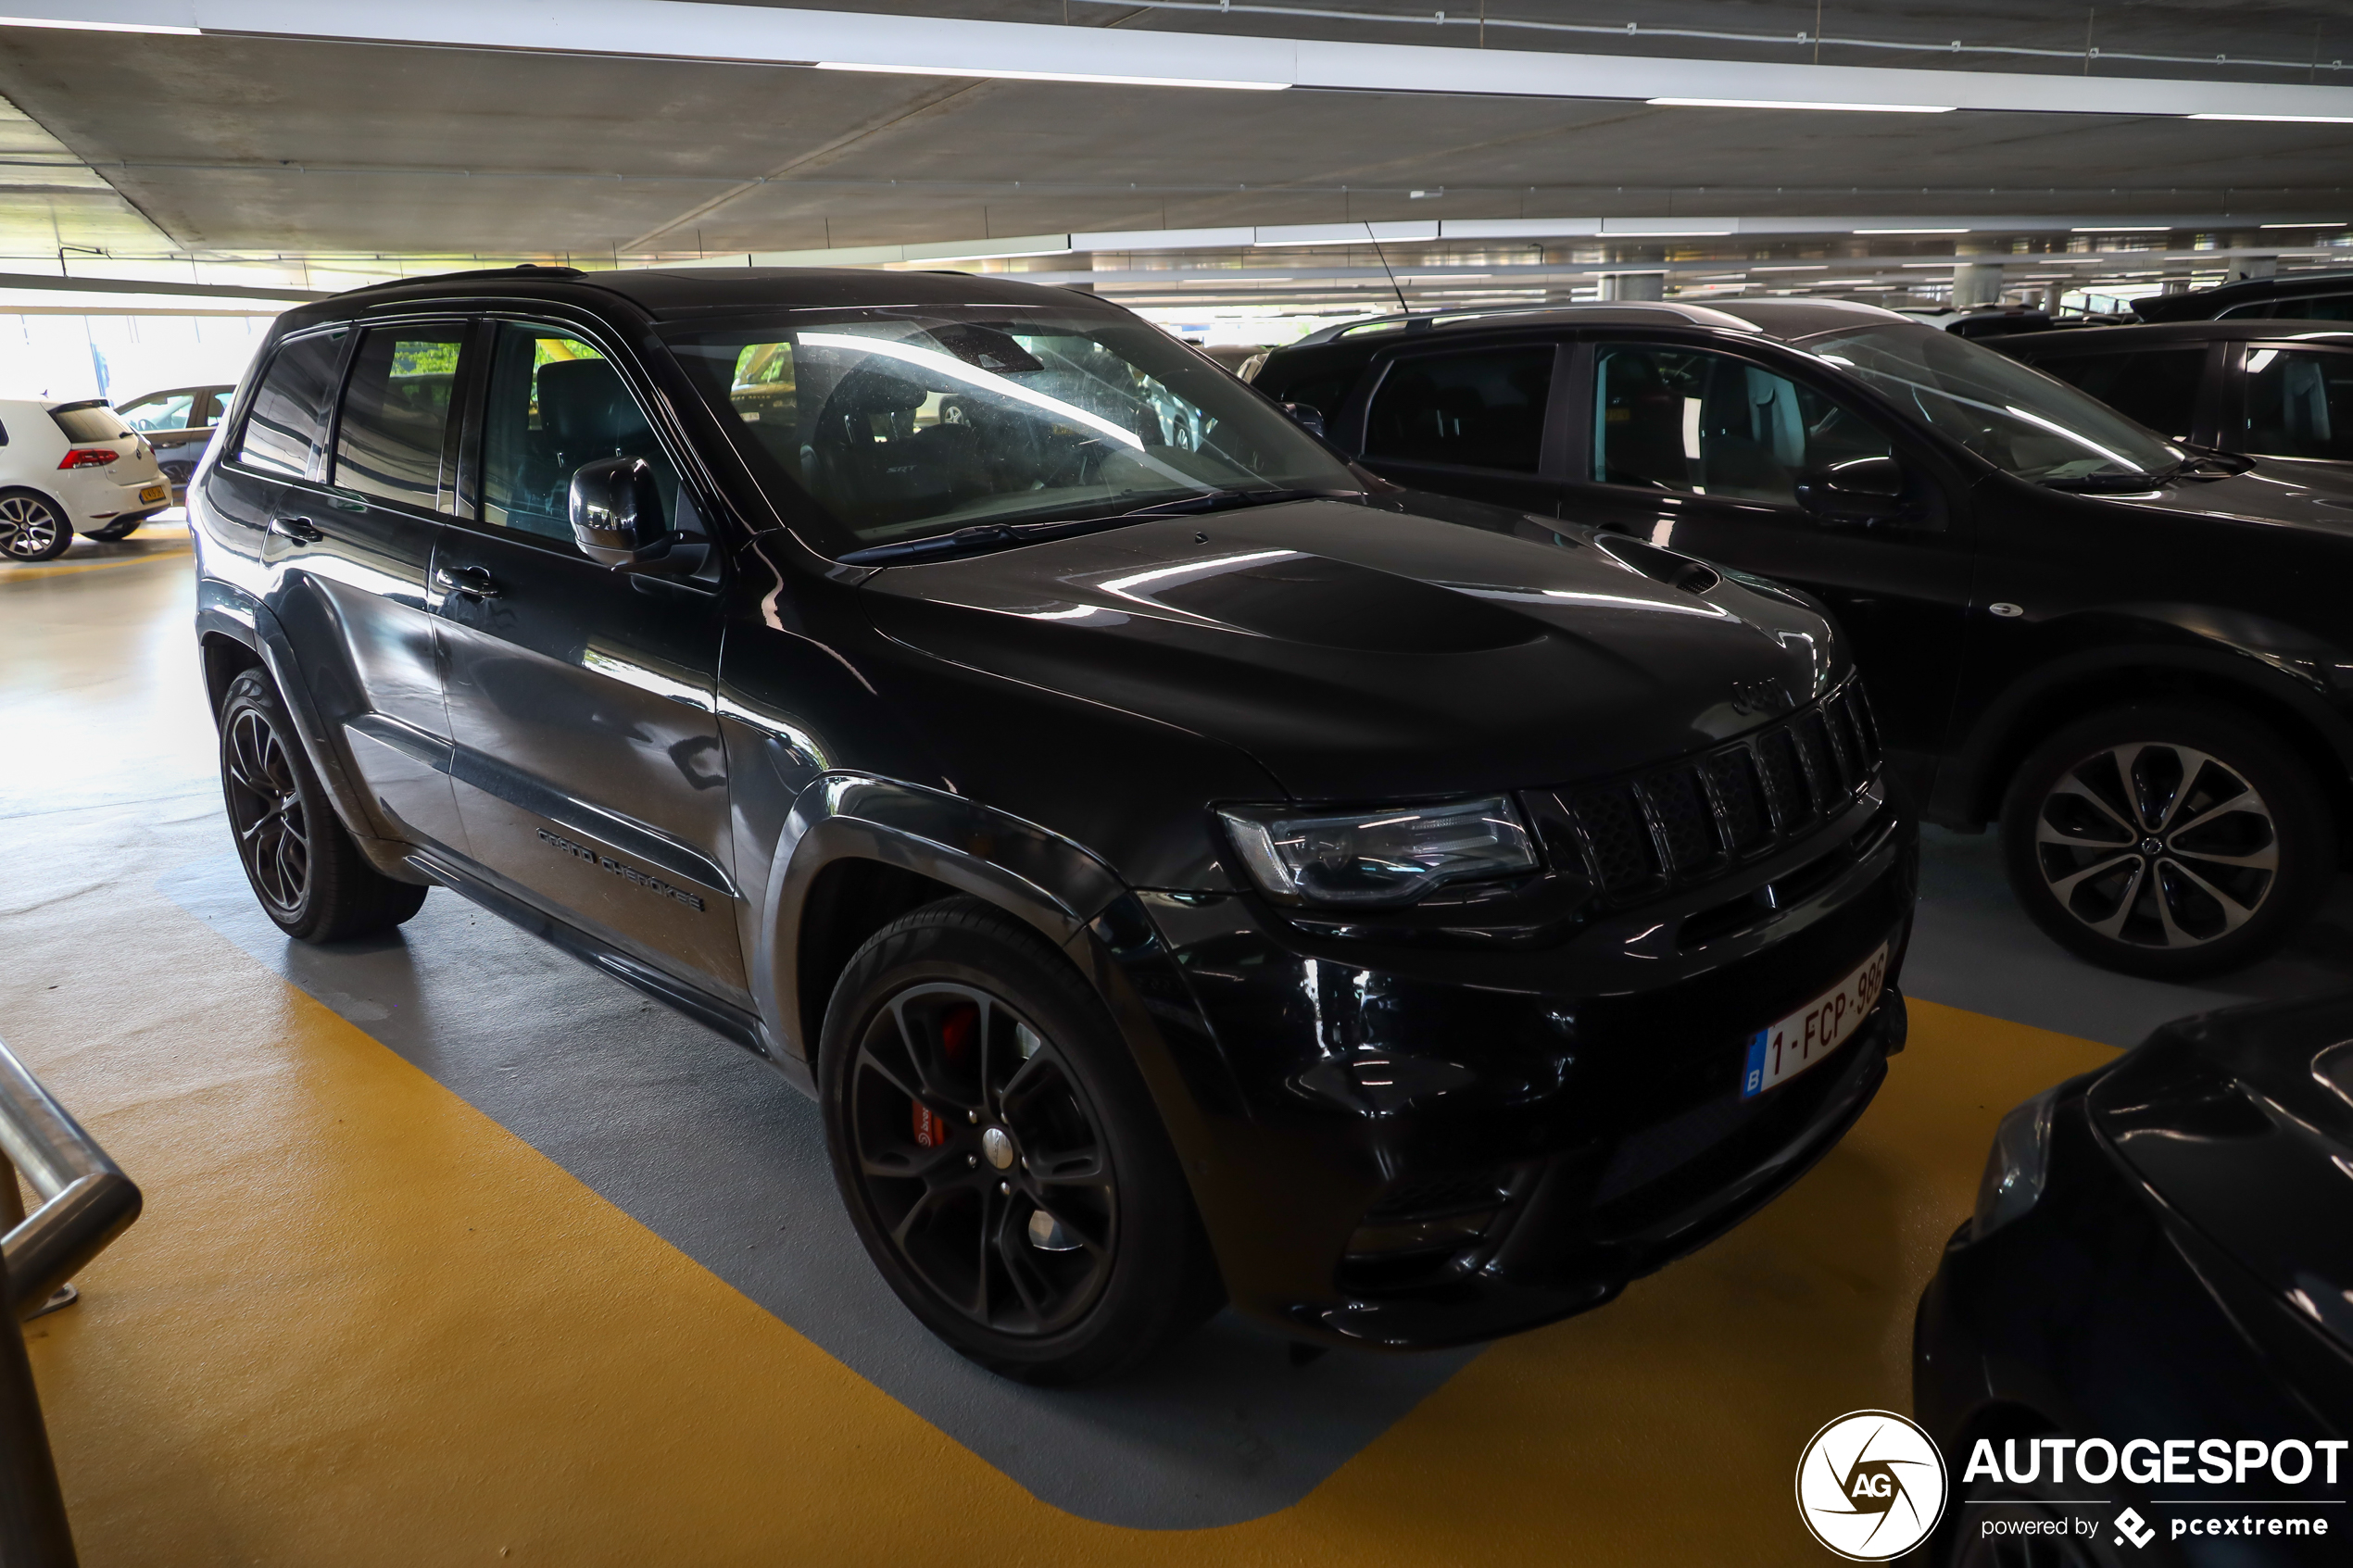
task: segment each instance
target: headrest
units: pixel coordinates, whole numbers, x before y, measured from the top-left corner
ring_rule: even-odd
[[[613,365],[603,358],[549,362],[537,370],[537,391],[542,430],[551,434],[560,447],[569,450],[623,445],[649,433],[647,423]]]

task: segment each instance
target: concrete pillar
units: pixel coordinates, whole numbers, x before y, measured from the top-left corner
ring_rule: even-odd
[[[1629,273],[1604,277],[1602,297],[1605,299],[1634,301],[1658,301],[1664,298],[1665,277],[1663,273]]]
[[[1951,304],[1956,309],[1998,303],[2002,294],[2003,268],[1999,263],[1966,261],[1956,266]],[[1957,253],[1965,256],[1990,254],[1984,243],[1964,241],[1957,246]]]

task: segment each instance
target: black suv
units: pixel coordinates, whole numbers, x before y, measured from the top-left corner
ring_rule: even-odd
[[[2156,295],[2133,302],[2133,312],[2145,322],[2167,322],[2211,320],[2285,320],[2338,321],[2353,320],[2353,272],[2331,271],[2243,280],[2180,295]]]
[[[2317,477],[2353,483],[2353,332],[2309,322],[2232,320],[2145,325],[2002,339],[1998,350],[2069,383],[2171,439],[2254,456],[2291,475],[2309,463],[2325,466]]]
[[[2353,637],[2340,584],[2353,570],[2353,487],[2310,465],[2262,465],[2164,439],[2072,388],[1983,346],[1882,309],[1825,301],[1737,300],[1708,307],[1655,303],[1383,319],[1327,330],[1270,356],[1255,380],[1263,391],[1318,409],[1335,445],[1395,482],[1521,508],[1790,583],[1829,604],[1871,683],[1893,768],[1933,822],[1971,829],[2000,820],[2011,885],[2045,932],[2090,960],[2126,972],[2175,979],[2246,963],[2284,941],[2328,889],[2353,797]],[[2067,333],[2090,347],[2131,328]]]
[[[1916,880],[1915,831],[1882,791],[1875,722],[1838,633],[1797,596],[1644,544],[1393,488],[1338,458],[1239,380],[1128,312],[1084,295],[953,274],[527,270],[365,289],[283,316],[192,489],[203,646],[232,823],[257,897],[289,935],[320,942],[390,928],[442,884],[733,1036],[820,1099],[840,1190],[878,1269],[928,1326],[985,1365],[1040,1382],[1099,1375],[1182,1332],[1224,1297],[1300,1339],[1421,1347],[1493,1336],[1586,1309],[1755,1210],[1831,1145],[1869,1101],[1904,1033],[1898,974]]]

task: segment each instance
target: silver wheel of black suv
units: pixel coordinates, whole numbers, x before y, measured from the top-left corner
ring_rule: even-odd
[[[415,914],[422,905],[427,887],[396,881],[373,870],[346,833],[303,753],[277,691],[258,670],[243,671],[230,684],[220,715],[221,772],[226,809],[242,866],[264,911],[288,936],[321,943],[390,930]]]
[[[879,931],[855,955],[832,997],[818,1056],[823,1104],[836,1178],[862,1240],[887,1283],[927,1327],[970,1359],[1011,1378],[1063,1385],[1098,1378],[1143,1357],[1191,1329],[1222,1298],[1184,1176],[1126,1045],[1077,973],[1023,923],[978,899],[953,898],[918,909]]]
[[[2013,782],[2003,818],[2011,884],[2029,913],[2057,941],[2102,966],[2158,978],[2208,973],[2250,962],[2274,949],[2309,912],[2335,871],[2335,837],[2324,803],[2302,761],[2268,733],[2230,716],[2189,707],[2148,705],[2098,714],[2056,734],[2026,759]]]

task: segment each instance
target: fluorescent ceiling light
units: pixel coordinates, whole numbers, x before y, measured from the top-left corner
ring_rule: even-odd
[[[150,23],[29,18],[0,16],[0,26],[151,34],[201,36],[201,30],[194,26]]]
[[[1070,246],[1063,248],[1013,252],[988,251],[964,255],[929,256],[911,258],[898,265],[903,268],[916,267],[936,263],[996,260],[1075,254]]]
[[[1434,283],[1483,281],[1491,279],[1495,274],[1465,272],[1447,274],[1399,275],[1399,282],[1413,283]]]
[[[818,61],[815,68],[821,69],[934,76],[972,77],[1061,82],[1262,91],[1286,90],[1290,82],[1045,71],[960,66],[906,65],[855,62]]]
[[[1654,97],[1645,100],[1648,104],[1664,107],[1699,107],[1859,112],[1916,113],[1930,114],[1954,112],[1955,106],[1938,106],[1693,97]]]
[[[2322,228],[2336,228],[2347,226],[2343,220],[2304,223],[2265,223],[2258,226],[2264,230],[2311,230]]]
[[[2172,225],[2145,226],[2107,225],[2071,228],[2070,232],[2089,234],[2107,233],[2172,232]]]
[[[1829,264],[1773,264],[1751,267],[1750,271],[1822,270],[1829,270]]]
[[[2193,113],[2183,118],[2196,120],[2249,121],[2319,124],[2353,124],[2353,116],[2332,116],[2239,113]]]
[[[1814,281],[1806,285],[1812,287],[1847,287],[1869,284],[1874,281],[1868,278],[1851,278],[1847,279]]]
[[[1929,261],[1922,262],[1898,263],[1900,268],[1909,270],[1950,270],[1960,264],[1955,261]]]
[[[1295,280],[1289,276],[1264,276],[1238,277],[1230,279],[1214,279],[1202,278],[1179,280],[1179,286],[1229,287],[1271,282],[1288,282]]]
[[[1610,231],[1592,237],[1604,241],[1628,238],[1661,238],[1721,237],[1732,234],[1732,230],[1705,231],[1679,230],[1654,232],[1633,231]]]
[[[1882,228],[1856,229],[1851,232],[1857,235],[1911,235],[1965,233],[1970,232],[1967,226],[1957,227],[1914,228]]]

